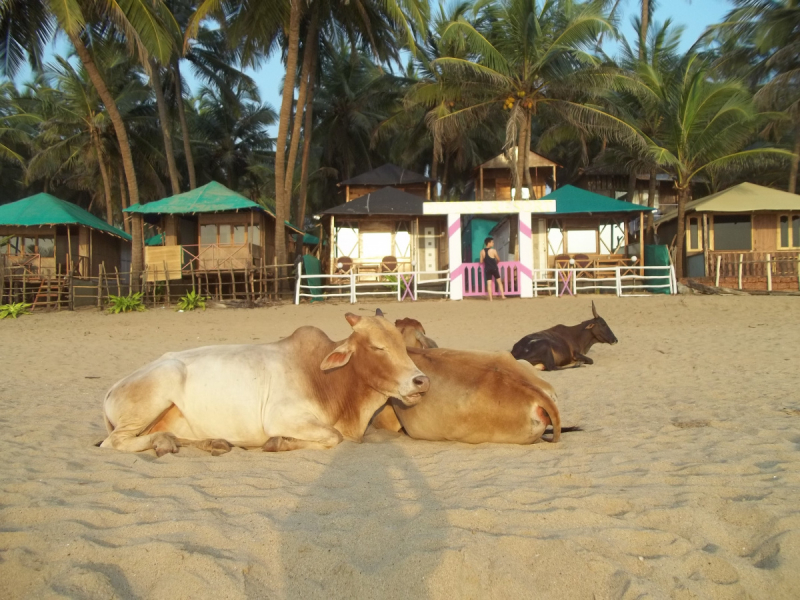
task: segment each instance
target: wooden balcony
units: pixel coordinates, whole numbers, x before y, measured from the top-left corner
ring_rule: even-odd
[[[182,279],[183,275],[192,271],[199,272],[222,272],[239,271],[259,266],[263,256],[263,251],[260,246],[252,244],[231,245],[209,244],[197,244],[199,245],[167,246],[153,246],[145,248],[145,262],[147,270],[147,281]]]

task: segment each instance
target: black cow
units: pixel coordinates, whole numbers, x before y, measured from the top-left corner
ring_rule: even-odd
[[[592,360],[585,355],[595,343],[617,344],[618,340],[603,318],[598,315],[593,302],[592,309],[594,318],[573,326],[558,325],[546,330],[527,335],[516,343],[511,352],[515,358],[525,360],[541,370],[551,371],[563,368],[576,367],[582,364],[593,364]]]

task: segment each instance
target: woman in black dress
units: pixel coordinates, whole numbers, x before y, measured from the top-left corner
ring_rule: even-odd
[[[484,276],[490,301],[493,301],[493,290],[494,286],[491,282],[496,281],[499,287],[501,298],[505,300],[503,285],[498,265],[499,261],[499,256],[494,248],[494,242],[492,237],[487,237],[484,242],[484,247],[481,252],[480,257],[480,261],[484,268]]]

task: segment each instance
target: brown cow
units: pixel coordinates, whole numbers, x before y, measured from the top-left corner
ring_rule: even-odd
[[[592,303],[593,318],[574,326],[557,325],[549,329],[530,334],[524,337],[515,344],[511,352],[515,359],[529,361],[536,369],[549,371],[578,366],[582,364],[592,365],[594,361],[585,355],[595,343],[617,344],[618,340],[603,318],[598,315],[593,301]]]
[[[500,443],[530,444],[541,438],[548,425],[553,424],[552,442],[558,442],[561,431],[560,417],[552,386],[538,377],[530,365],[517,361],[507,352],[497,353],[460,351],[434,348],[425,349],[421,339],[410,332],[414,329],[425,332],[420,323],[412,319],[395,321],[407,341],[412,341],[416,347],[409,347],[408,353],[413,362],[429,376],[431,387],[424,400],[413,407],[406,407],[393,398],[374,418],[372,424],[375,428],[399,431],[402,427],[411,438],[436,441],[443,440],[477,443],[491,442]],[[422,334],[427,342],[433,341]]]
[[[232,445],[248,448],[261,447],[267,452],[303,448],[331,448],[345,439],[360,441],[375,411],[391,397],[411,405],[417,403],[429,387],[429,379],[410,361],[400,332],[383,318],[363,317],[347,313],[346,318],[355,331],[343,342],[333,342],[319,329],[304,326],[280,342],[260,345],[211,346],[166,355],[113,385],[104,402],[104,414],[109,434],[100,446],[131,452],[155,449],[158,455],[178,451],[179,445],[192,445],[217,453],[229,451]]]

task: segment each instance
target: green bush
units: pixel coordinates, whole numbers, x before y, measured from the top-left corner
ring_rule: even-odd
[[[144,311],[145,307],[142,300],[143,296],[143,292],[138,292],[123,296],[109,295],[108,304],[109,302],[109,312],[115,314],[126,312],[137,312]]]
[[[11,303],[13,304],[0,305],[0,319],[8,318],[7,317],[16,319],[18,316],[31,314],[32,313],[28,310],[32,305],[28,303]]]
[[[206,309],[206,301],[207,299],[198,294],[194,289],[182,297],[178,302],[178,310],[189,311],[199,308]]]

